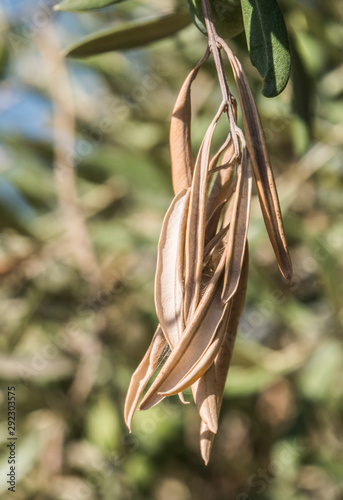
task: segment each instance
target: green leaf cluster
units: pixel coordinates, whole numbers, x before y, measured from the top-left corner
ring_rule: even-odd
[[[273,97],[281,93],[285,87],[289,79],[291,67],[291,57],[286,26],[280,9],[276,0],[209,0],[215,27],[220,37],[227,38],[234,37],[244,29],[251,61],[258,70],[264,82],[262,94],[267,97]],[[110,51],[133,49],[173,35],[187,26],[191,19],[201,32],[206,35],[206,30],[202,4],[202,0],[187,0],[190,14],[184,9],[146,21],[134,21],[89,35],[66,50],[66,56],[85,57]],[[118,3],[124,0],[64,0],[55,8],[59,10],[74,11],[78,12],[92,10]]]

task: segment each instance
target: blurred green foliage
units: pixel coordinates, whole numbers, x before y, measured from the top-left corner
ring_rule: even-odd
[[[129,1],[87,14],[53,13],[50,2],[20,1],[2,2],[0,47],[1,85],[0,273],[2,278],[0,309],[1,450],[0,461],[0,498],[14,498],[7,490],[7,386],[16,385],[18,478],[15,498],[21,500],[166,499],[183,500],[203,498],[207,500],[341,499],[343,490],[343,352],[342,338],[343,198],[342,126],[343,106],[343,1],[280,1],[297,59],[288,88],[276,99],[265,99],[260,92],[262,81],[250,63],[243,33],[230,42],[246,70],[258,102],[277,179],[295,271],[294,284],[289,288],[280,278],[256,199],[253,204],[250,232],[251,267],[248,295],[226,389],[219,430],[209,467],[203,466],[198,449],[199,422],[194,406],[184,406],[175,398],[135,417],[131,436],[123,425],[123,404],[130,377],[146,349],[155,328],[153,289],[157,242],[163,216],[172,196],[167,130],[173,105],[181,83],[205,50],[205,37],[193,26],[148,48],[67,62],[76,124],[75,143],[63,123],[73,123],[73,110],[62,100],[68,89],[60,87],[57,72],[60,50],[84,35],[107,26],[109,17],[116,24],[166,12],[170,3]],[[212,63],[208,63],[194,85],[193,148],[197,149],[221,97]],[[97,262],[102,285],[100,291],[87,269],[92,253],[79,235],[79,218],[69,220],[60,205],[63,199],[68,211],[67,184],[72,177],[66,167],[74,156],[77,194]],[[224,123],[218,127],[218,144],[225,127]]]

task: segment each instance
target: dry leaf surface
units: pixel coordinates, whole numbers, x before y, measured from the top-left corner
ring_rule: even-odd
[[[247,79],[239,62],[225,42],[217,37],[217,41],[227,54],[237,87],[245,134],[237,125],[237,105],[224,80],[223,99],[205,135],[194,163],[191,142],[191,85],[211,52],[215,55],[214,45],[208,47],[204,56],[187,77],[181,89],[172,115],[170,139],[173,184],[175,195],[163,221],[159,243],[155,285],[155,302],[159,325],[147,352],[132,378],[126,401],[125,416],[129,428],[135,410],[149,380],[156,370],[165,345],[169,346],[170,354],[139,404],[139,410],[145,410],[157,404],[167,396],[178,394],[182,400],[182,392],[190,386],[201,419],[200,434],[200,450],[206,465],[210,456],[213,440],[218,428],[218,418],[240,318],[243,310],[247,285],[249,261],[247,236],[248,232],[253,172],[267,230],[282,274],[290,280],[292,268],[285,238],[275,183],[268,156],[258,113]],[[217,152],[213,150],[213,138],[217,123],[226,114],[228,118],[228,132]]]

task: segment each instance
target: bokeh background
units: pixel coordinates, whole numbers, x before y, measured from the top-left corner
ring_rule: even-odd
[[[261,82],[248,57],[243,34],[229,42],[245,68],[258,103],[275,172],[295,274],[291,287],[280,277],[255,195],[252,207],[250,234],[251,265],[247,300],[225,392],[219,431],[209,466],[203,465],[198,448],[199,418],[193,405],[184,406],[174,397],[150,411],[136,414],[131,436],[123,423],[123,404],[130,377],[148,346],[156,325],[153,290],[157,243],[162,220],[172,196],[168,139],[168,127],[173,105],[183,80],[205,51],[205,38],[192,25],[174,37],[141,49],[78,60],[65,60],[61,50],[85,34],[128,20],[167,11],[172,1],[134,0],[96,12],[79,14],[54,12],[49,0],[2,0],[0,11],[0,173],[0,297],[0,347],[1,415],[0,490],[2,499],[34,500],[170,500],[254,500],[313,499],[337,500],[343,498],[343,352],[342,336],[343,198],[343,2],[339,0],[280,0],[292,41],[294,56],[292,80],[280,97],[270,100],[261,95]],[[212,62],[205,65],[193,88],[193,141],[195,151],[221,100]],[[17,429],[17,493],[7,492],[7,386],[16,385]],[[215,139],[219,142],[225,133],[224,121]]]

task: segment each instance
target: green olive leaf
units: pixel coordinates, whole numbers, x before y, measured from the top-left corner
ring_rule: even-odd
[[[273,97],[281,93],[284,89],[289,79],[291,67],[291,60],[287,30],[285,24],[282,13],[276,1],[277,0],[241,0],[246,38],[252,64],[255,66],[264,80],[263,95],[267,97]]]
[[[116,50],[122,50],[131,49],[143,46],[147,44],[173,35],[191,23],[191,18],[188,11],[181,11],[175,12],[147,21],[131,22],[121,26],[101,31],[86,37],[76,44],[68,48],[65,52],[66,56],[84,57]]]
[[[62,0],[62,2],[54,6],[54,10],[72,11],[76,12],[81,11],[85,11],[103,8],[112,4],[119,3],[125,0]]]
[[[231,38],[243,31],[243,19],[241,7],[239,0],[210,0],[210,3],[213,20],[218,35],[225,39]],[[207,30],[206,30],[201,0],[188,0],[189,7],[193,22],[202,33],[207,36]]]

